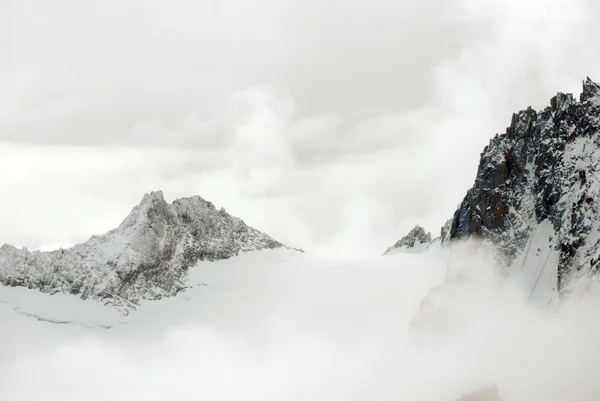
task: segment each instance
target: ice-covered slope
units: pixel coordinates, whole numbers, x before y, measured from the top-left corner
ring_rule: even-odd
[[[545,220],[534,229],[531,234],[523,252],[517,257],[513,263],[514,267],[511,272],[522,286],[530,302],[534,304],[542,307],[555,305],[558,300],[558,273],[557,269],[559,256],[554,228],[548,220]]]
[[[583,84],[583,91],[578,102],[571,94],[558,93],[544,110],[538,111],[529,108],[513,115],[511,123],[504,134],[495,136],[485,148],[482,154],[474,185],[468,192],[455,214],[451,232],[451,238],[482,237],[497,245],[500,261],[506,266],[521,266],[514,260],[524,256],[528,262],[524,265],[537,268],[543,264],[548,271],[557,271],[557,278],[560,289],[564,290],[584,281],[576,278],[596,271],[600,257],[600,155],[598,151],[600,144],[600,87],[587,77]],[[545,245],[554,246],[557,252],[549,256],[546,251],[534,255],[525,248],[540,229],[552,237]],[[551,224],[552,231],[540,226],[545,220]]]
[[[60,292],[74,294],[84,299],[93,298],[119,306],[138,304],[143,299],[156,299],[172,296],[186,287],[185,278],[190,267],[203,260],[213,261],[232,257],[246,251],[283,247],[283,245],[265,234],[246,225],[241,219],[231,216],[222,209],[218,211],[213,204],[197,196],[175,200],[171,205],[166,202],[161,191],[146,194],[119,227],[103,235],[93,237],[89,240],[70,249],[62,249],[50,252],[31,251],[7,245],[0,247],[0,283],[9,286],[26,287],[48,293]]]

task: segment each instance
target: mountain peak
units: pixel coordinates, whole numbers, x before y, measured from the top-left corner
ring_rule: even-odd
[[[119,227],[119,229],[126,229],[141,224],[150,224],[149,219],[159,214],[157,211],[161,210],[165,211],[168,205],[164,198],[163,191],[153,191],[145,194],[139,204],[134,207],[129,214],[123,221]]]
[[[559,93],[551,99],[550,106],[541,111],[525,110],[514,114],[506,135],[495,136],[482,153],[474,184],[455,213],[451,229],[451,238],[481,237],[494,244],[498,252],[499,261],[507,267],[521,268],[518,260],[527,253],[535,233],[541,232],[540,227],[546,221],[550,222],[551,231],[545,234],[537,255],[546,255],[542,249],[556,249],[559,256],[549,262],[539,261],[543,269],[557,269],[557,286],[564,288],[564,279],[573,274],[586,274],[595,269],[596,263],[600,258],[600,226],[595,222],[600,221],[598,209],[600,181],[600,154],[596,151],[600,146],[600,103],[592,100],[600,95],[600,87],[588,77],[583,83],[583,90],[579,102],[570,94]]]
[[[162,191],[158,190],[159,191],[152,191],[143,195],[141,202],[137,206],[138,209],[145,209],[147,208],[165,204],[166,202],[164,198],[164,195]]]
[[[589,78],[589,75],[583,82],[583,90],[580,96],[580,102],[584,102],[593,98],[600,96],[600,86]]]
[[[157,191],[152,191],[148,193],[145,193],[142,199],[142,204],[146,201],[151,200],[164,201],[164,195],[162,190],[155,190]]]
[[[431,234],[426,232],[424,228],[419,225],[416,225],[408,234],[406,237],[409,237],[413,239],[417,240],[421,242],[426,242],[431,241]]]
[[[24,286],[46,292],[68,292],[86,298],[94,298],[119,306],[138,304],[143,299],[158,299],[173,295],[185,288],[186,272],[199,261],[212,261],[229,258],[242,252],[281,247],[286,247],[263,233],[248,226],[240,219],[227,214],[224,209],[216,210],[214,205],[198,196],[179,199],[170,204],[165,201],[162,191],[154,191],[144,195],[141,201],[117,228],[103,235],[94,236],[89,240],[70,249],[48,252],[33,252],[8,246],[0,247],[0,283],[13,286]]]
[[[417,252],[425,250],[432,241],[431,233],[426,233],[424,228],[418,225],[417,225],[406,235],[385,251],[384,255],[394,253]]]
[[[385,251],[383,255],[398,253],[415,253],[424,252],[433,249],[434,247],[441,248],[446,248],[450,242],[450,235],[453,219],[449,219],[440,229],[440,236],[433,239],[430,233],[427,233],[424,228],[419,225],[415,226],[408,234],[403,237],[392,246]]]

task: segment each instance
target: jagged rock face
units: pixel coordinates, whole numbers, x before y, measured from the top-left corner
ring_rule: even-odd
[[[440,236],[432,240],[431,238],[431,234],[425,232],[424,228],[417,226],[414,228],[405,236],[385,251],[383,255],[386,255],[394,253],[412,253],[428,251],[433,248],[438,244],[442,248],[446,248],[450,243],[450,232],[452,224],[452,219],[450,219],[441,227]]]
[[[96,298],[120,307],[136,304],[143,299],[158,299],[175,294],[185,288],[184,280],[187,271],[199,261],[225,259],[236,255],[240,252],[284,246],[267,235],[247,226],[241,219],[229,215],[222,209],[217,211],[213,204],[197,196],[177,200],[170,204],[165,201],[161,191],[145,194],[142,201],[118,227],[104,235],[93,237],[86,242],[69,249],[49,252],[31,251],[7,245],[0,247],[0,284],[33,288],[49,293],[66,292],[78,295],[83,298]]]
[[[453,219],[450,219],[446,221],[446,222],[441,228],[440,239],[442,246],[445,247],[450,243],[451,235],[451,231]]]
[[[600,125],[600,87],[588,78],[583,83],[583,91],[578,102],[571,94],[558,93],[551,101],[551,105],[538,112],[530,108],[513,115],[511,124],[503,135],[496,135],[482,153],[474,185],[467,193],[459,208],[455,213],[450,234],[451,238],[482,237],[491,240],[497,247],[504,263],[508,266],[524,247],[534,227],[547,218],[554,227],[560,248],[559,273],[559,283],[568,276],[568,272],[587,271],[595,267],[600,255],[600,231],[598,210],[599,202],[600,137],[598,133]]]
[[[416,226],[405,236],[398,241],[392,247],[388,248],[384,254],[389,254],[394,252],[398,252],[414,250],[417,251],[422,248],[423,250],[432,242],[432,238],[430,233],[426,233],[423,227],[419,226]]]

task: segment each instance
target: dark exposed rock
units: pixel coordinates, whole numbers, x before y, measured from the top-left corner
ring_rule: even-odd
[[[600,124],[600,87],[588,78],[583,83],[583,90],[579,102],[570,94],[558,93],[544,110],[537,112],[530,107],[513,115],[510,125],[502,135],[496,135],[482,153],[474,185],[468,192],[454,216],[450,234],[453,240],[472,236],[485,238],[497,245],[501,262],[507,267],[524,247],[532,231],[537,224],[547,219],[551,222],[558,236],[560,252],[558,280],[562,284],[568,273],[590,269],[599,258],[600,244],[598,207],[600,162],[600,138],[598,131]]]
[[[580,96],[580,102],[584,102],[594,98],[600,95],[600,85],[599,85],[594,82],[588,77],[587,76],[585,82],[584,80],[583,90]]]

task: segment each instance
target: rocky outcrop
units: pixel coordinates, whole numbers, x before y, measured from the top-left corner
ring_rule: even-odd
[[[538,112],[530,107],[513,115],[510,125],[503,134],[495,136],[482,153],[474,185],[467,193],[459,208],[455,213],[450,234],[451,238],[458,239],[473,236],[484,238],[496,245],[500,261],[506,266],[510,265],[523,250],[536,226],[547,219],[553,225],[560,254],[558,265],[558,279],[560,288],[564,290],[567,277],[573,277],[576,272],[586,274],[598,268],[600,257],[600,217],[598,212],[600,184],[600,134],[600,86],[588,78],[583,82],[583,91],[578,102],[571,94],[559,93],[551,99],[549,106]]]
[[[448,219],[445,224],[441,227],[440,240],[442,247],[445,247],[449,245],[451,237],[451,231],[453,219]]]
[[[85,298],[93,298],[119,306],[132,306],[144,299],[158,299],[173,295],[185,288],[186,272],[199,261],[212,261],[229,258],[243,252],[285,246],[267,235],[246,225],[241,219],[231,216],[223,209],[217,210],[213,204],[197,196],[175,200],[171,205],[165,201],[161,191],[146,194],[120,226],[104,235],[93,237],[86,242],[69,249],[62,249],[50,252],[31,251],[7,245],[0,247],[0,283],[11,286],[21,286],[49,293],[66,292]]]
[[[434,238],[433,241],[430,233],[426,233],[424,228],[418,225],[412,229],[409,233],[398,241],[391,247],[386,250],[383,255],[398,253],[418,253],[427,251],[437,246],[443,248],[447,247],[450,243],[450,232],[452,224],[452,219],[449,219],[441,228],[439,237]]]
[[[425,250],[432,241],[431,233],[426,233],[423,227],[416,225],[407,235],[403,237],[392,246],[385,251],[384,254],[385,255],[393,253],[412,252],[417,252]]]

